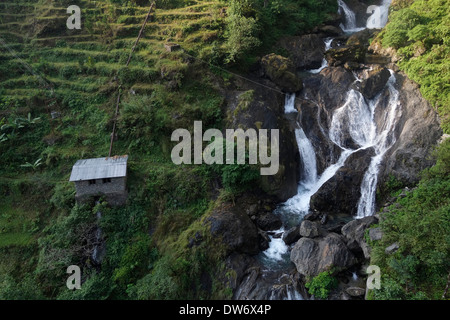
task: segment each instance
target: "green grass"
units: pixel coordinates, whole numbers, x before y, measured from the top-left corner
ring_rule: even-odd
[[[11,246],[27,246],[35,240],[29,230],[34,218],[37,214],[35,212],[30,213],[19,207],[14,207],[10,204],[6,203],[2,203],[0,206],[0,248]]]

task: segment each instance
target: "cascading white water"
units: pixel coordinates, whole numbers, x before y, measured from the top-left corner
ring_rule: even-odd
[[[287,296],[285,300],[304,300],[303,296],[293,288],[287,288]]]
[[[387,84],[389,92],[389,100],[387,105],[384,110],[383,126],[377,130],[377,134],[373,141],[373,146],[376,154],[372,159],[368,169],[364,175],[361,187],[361,196],[358,205],[357,215],[356,218],[362,218],[373,214],[375,210],[375,202],[376,188],[378,179],[379,167],[383,159],[384,154],[389,150],[396,141],[394,133],[395,125],[401,111],[399,107],[399,94],[394,85],[396,80],[393,71],[390,69],[391,76]]]
[[[318,73],[329,65],[328,64],[327,59],[323,58],[322,63],[320,67],[316,69],[309,70],[309,72],[314,74]],[[334,38],[326,38],[325,40],[324,38],[325,48],[325,52],[329,50],[331,48],[331,44]]]
[[[391,76],[388,81],[387,86],[389,93],[389,100],[384,110],[384,117],[381,128],[378,126],[374,118],[376,109],[380,104],[382,100],[379,95],[367,103],[361,93],[352,89],[348,93],[346,101],[343,106],[335,111],[332,118],[330,132],[330,139],[339,146],[342,147],[345,140],[348,136],[363,149],[374,147],[375,155],[371,160],[369,167],[364,175],[361,187],[361,196],[358,203],[357,218],[361,218],[370,215],[374,214],[374,209],[377,179],[379,170],[379,166],[387,150],[395,143],[394,128],[399,111],[398,104],[398,91],[394,88],[395,78],[393,71],[391,71]]]
[[[345,22],[340,25],[341,29],[345,32],[354,32],[359,31],[365,29],[363,28],[358,28],[356,24],[356,18],[355,14],[346,4],[343,0],[338,0],[338,4],[339,8],[338,12],[344,15]]]
[[[297,112],[297,110],[295,108],[295,97],[296,97],[295,93],[286,93],[285,100],[285,107],[284,107],[286,115],[288,113]]]
[[[384,117],[379,128],[374,118],[376,109],[383,100],[380,95],[367,102],[361,93],[353,89],[349,90],[345,103],[333,113],[329,131],[329,139],[343,150],[337,162],[331,165],[318,177],[315,151],[312,144],[301,127],[294,130],[302,164],[302,178],[299,184],[297,194],[283,203],[283,211],[304,215],[309,212],[310,199],[320,188],[326,182],[343,166],[350,155],[362,149],[373,147],[375,152],[368,169],[365,173],[361,187],[361,197],[359,201],[357,214],[358,218],[373,214],[374,208],[377,179],[380,164],[386,151],[395,143],[394,128],[399,111],[398,104],[398,91],[394,88],[395,78],[393,71],[391,71],[391,76],[387,84],[389,95],[389,100],[384,110]],[[350,137],[360,147],[353,150],[346,147],[344,141]],[[292,95],[285,102],[293,105]],[[286,113],[294,107],[285,106]]]
[[[295,129],[296,140],[298,145],[299,151],[301,155],[301,160],[303,164],[303,173],[304,177],[302,182],[305,187],[310,187],[317,182],[317,172],[316,155],[313,147],[310,141],[306,136],[302,128]]]
[[[389,7],[391,3],[392,0],[383,0],[382,4],[379,6],[373,6],[373,11],[372,15],[368,18],[366,25],[366,28],[383,28],[386,24],[388,20]],[[368,11],[372,8],[369,6]]]

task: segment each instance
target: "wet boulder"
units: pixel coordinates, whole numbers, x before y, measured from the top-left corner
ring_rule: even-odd
[[[322,117],[328,118],[333,110],[344,103],[347,97],[348,88],[355,80],[354,76],[351,71],[349,71],[342,67],[330,67],[322,70],[319,75],[315,75],[304,79],[305,83],[305,95],[316,101],[321,107],[320,114],[322,127],[326,124],[329,119],[322,119]],[[316,118],[317,113],[312,112],[310,118],[306,115],[302,118],[303,122],[304,126],[306,121],[314,122],[310,120]],[[308,134],[308,130],[304,132]]]
[[[395,132],[396,141],[394,145],[389,149],[385,155],[384,165],[380,168],[379,181],[379,186],[383,186],[392,176],[406,185],[416,185],[420,178],[420,172],[434,164],[433,158],[428,156],[437,144],[442,135],[439,117],[429,102],[424,99],[421,94],[418,85],[408,78],[402,73],[395,73],[396,80],[395,87],[398,88],[398,103],[401,110],[400,118],[397,120]]]
[[[320,226],[317,222],[313,221],[305,220],[301,223],[299,231],[300,236],[304,237],[313,238],[317,237],[322,234],[322,230]]]
[[[256,215],[255,221],[258,227],[264,231],[275,230],[279,229],[282,225],[282,221],[281,221],[280,217],[272,212],[264,212],[264,213]]]
[[[388,69],[384,67],[375,67],[373,70],[369,71],[366,79],[361,82],[361,92],[367,99],[371,99],[375,97],[385,86],[391,75]]]
[[[360,63],[364,62],[365,54],[365,50],[357,46],[345,46],[343,47],[333,48],[327,51],[325,57],[327,61],[330,66],[340,66],[345,64],[349,62]]]
[[[283,233],[282,240],[287,244],[285,245],[290,245],[293,243],[294,243],[300,239],[300,234],[299,229],[300,231],[300,226],[296,226],[289,229]]]
[[[325,57],[328,62],[329,66],[339,66],[344,65],[351,62],[352,64],[357,63],[363,63],[369,46],[369,39],[374,36],[376,31],[371,29],[365,29],[351,35],[343,46],[331,49],[327,51]]]
[[[370,249],[366,243],[364,237],[366,229],[372,225],[377,223],[378,219],[373,216],[369,216],[363,218],[354,220],[349,222],[342,227],[341,231],[346,241],[347,247],[355,253],[363,252],[365,258],[370,258]]]
[[[371,162],[371,159],[374,154],[373,148],[360,150],[352,154],[346,161],[343,167],[338,170],[335,175],[322,185],[320,189],[311,197],[311,208],[320,212],[337,213],[344,213],[352,215],[356,214],[357,208],[357,204],[361,195],[360,188],[364,175]]]

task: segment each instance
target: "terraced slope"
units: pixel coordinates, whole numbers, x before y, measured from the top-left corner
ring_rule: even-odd
[[[134,94],[150,94],[160,87],[179,89],[188,65],[193,62],[192,57],[179,52],[167,53],[162,44],[170,41],[180,44],[184,50],[195,56],[203,57],[213,46],[212,42],[217,40],[219,32],[223,28],[222,4],[219,1],[191,1],[182,8],[166,9],[157,7],[134,54],[129,68],[124,67],[149,7],[111,5],[108,1],[70,1],[70,4],[78,4],[82,12],[82,30],[70,30],[65,26],[70,15],[66,13],[67,1],[0,1],[0,38],[4,40],[0,47],[0,116],[7,118],[13,114],[26,116],[30,110],[32,114],[49,120],[52,110],[61,113],[61,120],[52,124],[51,136],[64,135],[64,130],[69,130],[66,121],[74,130],[96,138],[84,139],[86,144],[79,146],[83,152],[88,153],[94,149],[84,148],[91,144],[85,140],[98,140],[99,136],[107,136],[119,85],[126,96],[130,92]],[[108,138],[104,137],[95,147],[95,152],[100,155],[105,153]],[[85,123],[73,123],[74,112],[82,113],[84,118],[96,119],[92,123],[87,119]],[[100,128],[99,121],[104,121],[104,127]],[[93,113],[86,112],[87,104]]]
[[[146,7],[129,7],[119,8],[102,1],[77,1],[82,11],[82,30],[69,30],[65,27],[67,18],[66,7],[56,1],[23,1],[13,2],[1,1],[0,5],[1,15],[0,36],[17,55],[15,56],[3,48],[1,52],[2,70],[1,76],[3,90],[2,95],[4,101],[9,99],[23,103],[38,96],[39,83],[37,78],[23,71],[19,58],[25,60],[35,72],[48,81],[55,89],[56,96],[94,94],[101,101],[104,94],[111,87],[110,83],[114,76],[121,73],[148,10]],[[212,42],[222,26],[219,14],[221,6],[219,2],[191,1],[191,5],[182,8],[167,10],[157,9],[152,19],[148,24],[130,66],[130,77],[126,78],[128,86],[134,84],[143,92],[150,92],[152,82],[159,78],[165,65],[174,65],[170,57],[160,57],[164,52],[163,43],[167,41],[175,41],[191,52],[195,52],[199,47],[205,48],[205,42]]]
[[[0,208],[5,208],[5,226],[11,225],[0,230],[0,247],[36,245],[41,230],[55,217],[62,213],[48,202],[61,190],[70,208],[73,203],[73,186],[67,182],[73,163],[80,158],[107,156],[117,96],[120,87],[122,93],[121,116],[119,123],[119,138],[114,147],[114,154],[130,154],[131,174],[139,178],[145,186],[145,178],[157,171],[176,170],[170,160],[169,139],[173,128],[190,126],[197,118],[212,123],[221,118],[220,111],[222,100],[211,86],[204,63],[191,57],[204,57],[220,38],[218,33],[223,29],[222,3],[218,1],[188,1],[178,8],[167,9],[156,7],[129,65],[124,67],[149,8],[150,2],[140,1],[146,6],[123,6],[107,1],[68,1],[34,0],[6,1],[0,0],[0,129],[1,164],[0,169]],[[82,30],[68,30],[66,8],[74,3],[81,8]],[[165,42],[177,42],[184,50],[170,53],[164,49]],[[141,184],[130,182],[136,187]]]

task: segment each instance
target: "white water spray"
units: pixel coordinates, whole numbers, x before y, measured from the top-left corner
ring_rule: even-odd
[[[295,97],[296,97],[295,93],[286,93],[285,100],[285,111],[286,115],[288,113],[297,112],[297,110],[295,108]]]
[[[345,22],[340,25],[341,29],[345,32],[355,32],[365,29],[363,28],[358,28],[356,25],[356,19],[355,14],[346,4],[343,0],[338,0],[338,5],[339,7],[338,11],[339,13],[344,15]]]
[[[394,86],[396,80],[393,71],[391,69],[391,76],[387,84],[389,92],[389,100],[384,112],[383,124],[381,128],[377,128],[377,135],[373,138],[371,142],[374,148],[376,154],[372,159],[368,169],[364,175],[361,187],[361,196],[358,205],[357,215],[356,218],[362,218],[373,214],[375,210],[375,204],[376,188],[378,179],[379,167],[383,159],[384,155],[392,146],[396,142],[396,138],[394,134],[395,125],[401,113],[400,104],[398,97],[398,92]],[[379,102],[378,102],[374,109],[375,109]]]
[[[320,67],[316,69],[309,70],[309,72],[314,74],[318,73],[328,66],[327,60],[324,58],[323,57],[322,63]],[[325,48],[325,52],[331,49],[331,44],[334,39],[332,38],[326,38],[325,40],[324,38]]]

